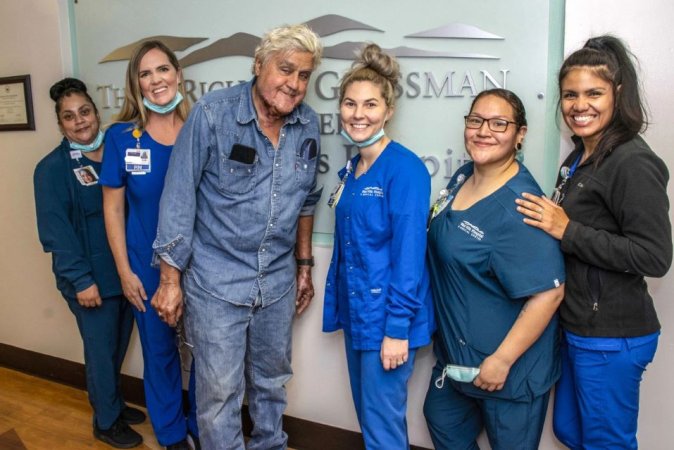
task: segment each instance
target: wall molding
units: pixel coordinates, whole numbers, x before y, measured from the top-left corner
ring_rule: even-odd
[[[0,365],[24,373],[71,386],[82,390],[86,390],[86,379],[83,364],[52,356],[0,343]],[[324,450],[364,450],[361,433],[343,429],[294,417],[284,415],[283,420],[284,429],[289,437],[288,445],[301,450],[319,449]],[[145,399],[142,379],[122,374],[122,387],[124,398],[131,403],[145,406]],[[248,415],[247,406],[244,404],[242,414],[243,430],[245,435],[250,435],[252,424]],[[429,450],[423,447],[411,446],[411,450]]]

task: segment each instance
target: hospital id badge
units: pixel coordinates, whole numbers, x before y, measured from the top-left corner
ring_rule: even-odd
[[[134,175],[142,175],[151,172],[151,152],[149,149],[133,148],[127,148],[124,160],[125,164],[125,171]]]
[[[329,197],[328,204],[329,207],[334,209],[337,205],[341,197],[342,193],[343,192],[345,183],[341,180],[330,195]]]

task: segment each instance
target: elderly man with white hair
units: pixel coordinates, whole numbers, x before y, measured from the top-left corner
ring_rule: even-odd
[[[282,430],[282,415],[286,406],[285,383],[291,378],[291,328],[294,312],[301,313],[313,298],[311,239],[314,209],[322,193],[315,180],[320,151],[318,115],[303,102],[312,73],[321,60],[322,48],[318,37],[304,25],[278,27],[265,35],[256,49],[252,81],[207,94],[196,103],[175,144],[161,201],[158,234],[153,248],[161,269],[160,287],[151,302],[163,319],[172,326],[180,320],[184,307],[187,335],[195,360],[198,421],[202,446],[209,449],[245,449],[241,428],[241,406],[245,392],[254,426],[247,449],[281,449],[287,447],[287,436]]]

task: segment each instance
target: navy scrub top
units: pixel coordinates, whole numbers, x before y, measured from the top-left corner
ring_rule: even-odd
[[[523,222],[524,216],[516,211],[515,199],[523,192],[541,195],[542,191],[527,169],[520,162],[518,173],[494,193],[476,203],[466,210],[456,211],[451,209],[451,202],[431,223],[428,236],[429,248],[428,256],[438,329],[435,345],[436,356],[444,367],[447,363],[476,367],[499,346],[517,318],[523,306],[530,296],[559,286],[565,279],[563,258],[559,242],[546,233]],[[542,335],[512,366],[503,390],[490,393],[477,388],[471,383],[452,383],[469,396],[527,400],[546,392],[559,377],[557,316],[555,315]],[[457,180],[462,173],[465,180],[473,173],[473,162],[458,169],[447,187],[452,197],[460,189]]]

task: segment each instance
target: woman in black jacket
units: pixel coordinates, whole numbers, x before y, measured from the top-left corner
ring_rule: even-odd
[[[125,356],[133,324],[133,318],[129,302],[123,297],[119,279],[106,237],[103,217],[101,189],[98,180],[103,152],[103,134],[100,129],[100,116],[82,80],[66,78],[53,85],[49,94],[56,103],[56,113],[59,127],[64,137],[60,145],[39,162],[34,172],[34,187],[39,238],[45,251],[52,253],[52,266],[57,286],[75,317],[83,342],[88,395],[94,412],[93,428],[95,437],[115,447],[127,448],[139,445],[143,437],[128,426],[145,421],[145,415],[139,410],[126,406],[120,392],[120,369]]]
[[[584,47],[570,55],[563,64],[559,74],[561,115],[572,132],[576,147],[563,164],[552,199],[525,194],[517,202],[527,224],[541,229],[560,240],[565,257],[567,275],[565,299],[560,308],[561,323],[564,329],[562,352],[562,374],[555,391],[554,430],[557,437],[570,448],[637,448],[636,438],[640,383],[643,372],[655,355],[660,326],[644,277],[662,277],[672,262],[672,242],[666,189],[669,176],[665,164],[648,146],[639,134],[645,130],[647,122],[639,91],[639,85],[631,54],[620,40],[610,35],[589,39]]]

